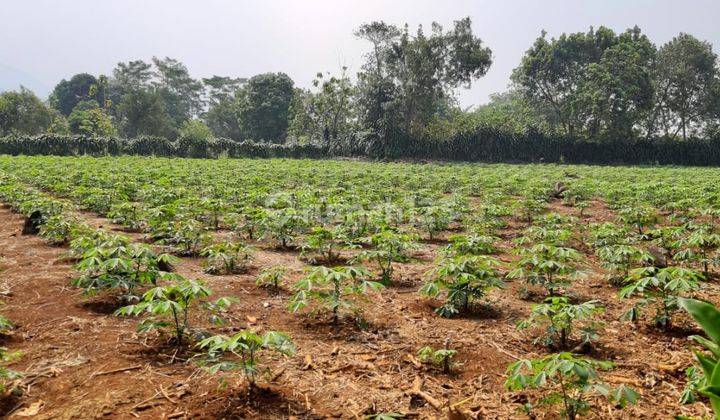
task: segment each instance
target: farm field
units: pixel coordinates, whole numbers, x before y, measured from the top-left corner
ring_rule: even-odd
[[[559,418],[564,383],[550,372],[544,387],[529,386],[540,378],[526,369],[558,364],[591,373],[570,378],[588,386],[584,393],[565,388],[576,399],[574,409],[590,418],[671,418],[677,415],[709,416],[709,404],[689,388],[694,360],[690,336],[702,332],[676,302],[677,297],[695,297],[718,303],[720,170],[711,168],[617,167],[554,165],[375,163],[333,160],[172,159],[135,157],[0,157],[0,282],[4,367],[20,374],[6,378],[2,412],[44,418],[132,417],[161,418]]]

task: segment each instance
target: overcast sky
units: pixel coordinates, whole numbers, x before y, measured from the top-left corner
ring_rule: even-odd
[[[552,37],[565,32],[585,31],[591,26],[606,25],[619,32],[637,24],[658,46],[680,32],[687,32],[714,44],[716,52],[720,51],[720,0],[432,0],[56,0],[0,0],[0,82],[15,78],[39,90],[52,88],[57,82],[76,73],[110,74],[117,61],[169,56],[184,62],[196,78],[214,75],[247,76],[270,71],[285,71],[299,86],[308,87],[317,71],[336,72],[343,64],[356,71],[368,46],[353,37],[353,30],[365,21],[380,20],[396,24],[427,25],[436,20],[448,28],[456,18],[472,17],[474,30],[493,51],[494,62],[488,74],[467,91],[458,92],[464,106],[485,103],[490,94],[506,89],[511,70],[517,65],[523,53],[544,28]]]

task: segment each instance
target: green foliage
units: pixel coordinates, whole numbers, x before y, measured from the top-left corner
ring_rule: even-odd
[[[331,228],[321,226],[317,226],[310,229],[305,238],[305,242],[302,246],[302,255],[311,255],[311,261],[316,263],[319,259],[327,262],[332,262],[338,259],[337,250],[348,247],[348,241],[343,228],[339,226]]]
[[[347,266],[343,267],[331,268],[320,266],[311,269],[308,275],[296,283],[293,287],[295,292],[291,299],[288,307],[290,311],[297,312],[316,301],[319,309],[324,309],[332,312],[332,323],[336,325],[343,312],[349,311],[355,313],[359,311],[356,301],[366,298],[369,293],[379,291],[384,287],[380,283],[368,280],[370,273],[363,268]]]
[[[613,245],[602,246],[596,250],[596,254],[603,262],[602,267],[615,273],[610,275],[610,281],[614,284],[622,284],[627,276],[629,275],[629,271],[634,265],[644,263],[653,263],[653,257],[648,253],[634,246],[630,245],[617,244]]]
[[[700,387],[698,391],[709,399],[716,417],[720,414],[720,369],[718,361],[720,354],[720,312],[712,304],[696,300],[680,298],[678,304],[688,312],[704,331],[707,337],[697,336],[692,336],[692,339],[702,346],[707,352],[695,350],[695,356],[701,368],[706,381],[704,385]]]
[[[418,351],[418,359],[423,363],[429,363],[442,368],[443,373],[448,374],[460,364],[453,362],[453,358],[458,354],[456,350],[449,349],[449,340],[446,340],[445,348],[437,349],[427,346],[422,348]]]
[[[702,266],[704,276],[708,277],[710,265],[715,265],[717,260],[716,252],[720,246],[720,234],[715,233],[707,228],[703,227],[690,233],[687,237],[680,239],[677,243],[677,248],[681,248],[675,254],[673,258],[678,261],[689,261],[698,262]]]
[[[576,324],[585,321],[579,331],[581,345],[597,340],[596,323],[591,319],[596,315],[602,313],[603,309],[596,299],[579,304],[573,304],[565,297],[551,297],[546,299],[544,303],[533,306],[531,314],[529,318],[518,323],[518,330],[540,325],[545,328],[545,333],[534,341],[536,343],[540,342],[548,347],[559,350],[568,350],[573,339],[573,333],[578,328]]]
[[[130,244],[123,238],[109,238],[100,236],[95,238],[89,237],[78,237],[71,242],[71,247],[81,259],[76,266],[83,274],[72,282],[74,286],[83,288],[87,294],[94,294],[101,290],[118,290],[131,296],[136,288],[149,285],[155,285],[176,260],[168,254],[156,254],[148,245]]]
[[[670,326],[672,314],[679,309],[678,298],[687,296],[700,289],[700,281],[704,279],[703,275],[691,269],[679,267],[672,267],[660,268],[651,266],[639,268],[631,271],[625,282],[629,283],[620,291],[619,297],[624,298],[630,298],[636,295],[642,297],[633,307],[624,314],[623,318],[635,322],[640,316],[642,307],[650,304],[656,306],[656,313],[653,319],[656,326],[666,328]]]
[[[202,122],[198,120],[190,120],[184,122],[180,128],[178,133],[179,137],[188,139],[193,140],[208,140],[213,137],[213,133],[209,127]]]
[[[209,371],[214,374],[221,372],[230,372],[239,370],[248,383],[250,391],[256,386],[257,376],[260,370],[260,351],[265,350],[271,350],[290,357],[296,353],[296,348],[288,335],[280,332],[269,331],[261,335],[251,331],[244,330],[230,337],[222,335],[216,335],[198,342],[197,347],[205,351],[205,357],[202,363],[209,366]]]
[[[169,329],[174,336],[176,346],[185,346],[185,340],[193,331],[190,324],[190,311],[196,301],[201,301],[211,295],[211,290],[197,280],[188,280],[176,274],[164,274],[164,279],[172,282],[172,284],[153,288],[144,293],[140,302],[136,304],[126,306],[117,310],[115,314],[119,316],[138,316],[144,313],[148,313],[151,317],[141,321],[138,325],[138,332],[147,332],[157,329]],[[227,298],[221,298],[206,305],[206,309],[211,313],[210,320],[216,324],[223,324],[222,319],[218,317],[217,313],[225,311],[234,300]]]
[[[507,369],[508,377],[505,383],[506,388],[514,391],[537,388],[547,390],[547,395],[540,400],[538,404],[551,406],[558,405],[562,407],[560,412],[565,419],[574,420],[592,409],[590,397],[597,396],[604,397],[614,402],[621,407],[636,403],[640,395],[632,389],[622,385],[614,390],[601,380],[598,371],[603,371],[613,368],[613,363],[575,357],[570,353],[558,353],[539,359],[530,359],[520,360],[511,364]]]
[[[248,247],[240,243],[226,242],[222,242],[207,247],[202,250],[200,254],[208,258],[204,264],[205,272],[211,274],[237,274],[246,272],[252,259],[252,250]]]
[[[252,139],[276,143],[282,143],[286,136],[289,123],[290,111],[290,106],[293,99],[294,91],[293,87],[294,83],[290,77],[284,73],[265,73],[250,78],[238,97],[238,110],[240,123],[245,136]]]
[[[573,248],[556,246],[544,243],[540,243],[529,248],[525,248],[520,251],[521,257],[516,264],[516,268],[507,274],[509,279],[523,278],[530,285],[540,285],[546,288],[550,296],[555,296],[558,289],[569,285],[574,275],[578,273],[578,263],[581,258],[581,254]]]
[[[490,257],[482,256],[465,256],[442,258],[437,267],[429,272],[429,280],[420,288],[420,293],[435,298],[443,295],[445,300],[443,305],[435,310],[443,317],[450,317],[462,312],[467,312],[473,302],[481,299],[492,289],[502,287],[504,284],[501,279],[498,269],[500,262]]]
[[[107,113],[105,109],[99,107],[96,101],[90,102],[81,102],[76,106],[68,117],[68,125],[71,133],[84,135],[105,137],[117,135],[117,130],[111,118]]]
[[[25,135],[36,135],[45,131],[50,127],[53,117],[51,112],[40,99],[27,89],[22,88],[18,91],[12,91],[0,93],[0,135],[18,134]]]
[[[4,395],[9,392],[19,392],[19,381],[23,375],[19,372],[8,368],[7,364],[15,361],[22,357],[22,353],[18,352],[12,352],[4,347],[0,347],[0,394]]]
[[[67,244],[70,240],[78,227],[78,220],[61,214],[51,216],[40,226],[39,235],[52,245],[58,246]]]
[[[450,255],[486,255],[495,253],[497,251],[494,244],[498,239],[492,236],[471,234],[467,235],[456,234],[449,237],[450,244],[444,249],[444,252]]]
[[[305,228],[307,224],[307,220],[302,217],[297,211],[291,208],[276,210],[268,213],[262,222],[262,228],[263,233],[262,238],[269,238],[274,242],[278,248],[287,248],[291,245],[294,245],[297,240],[297,234]]]
[[[74,75],[70,80],[63,79],[54,89],[50,96],[49,103],[64,116],[69,116],[75,107],[81,102],[94,100],[97,103],[104,102],[99,98],[91,93],[98,93],[96,92],[91,92],[91,88],[98,83],[98,79],[90,74],[84,73]]]
[[[268,287],[277,292],[281,288],[281,284],[284,279],[288,269],[286,266],[278,265],[262,270],[256,281],[256,285],[263,287]]]
[[[414,236],[407,234],[399,233],[389,230],[384,230],[370,236],[367,240],[374,249],[363,249],[354,259],[355,262],[372,261],[376,263],[381,271],[381,282],[385,285],[392,283],[394,270],[392,262],[406,262],[411,261],[407,251],[419,248],[414,241]]]

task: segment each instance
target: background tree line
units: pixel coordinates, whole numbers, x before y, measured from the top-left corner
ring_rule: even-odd
[[[471,109],[461,109],[453,92],[485,75],[492,63],[492,52],[472,31],[470,18],[464,18],[446,29],[435,23],[429,28],[400,27],[380,22],[365,23],[354,33],[371,47],[360,70],[352,77],[344,67],[338,74],[318,73],[310,89],[301,89],[284,73],[265,73],[248,78],[217,76],[195,80],[182,62],[169,58],[119,63],[109,76],[80,73],[58,83],[46,104],[25,88],[0,94],[0,135],[75,134],[105,137],[137,138],[144,136],[197,140],[220,138],[238,142],[320,144],[329,151],[357,150],[376,156],[416,156],[420,150],[440,150],[453,139],[470,137],[475,133],[503,133],[507,135],[578,141],[609,142],[657,139],[680,141],[717,139],[720,135],[720,71],[717,57],[710,44],[683,33],[658,47],[636,27],[618,34],[605,27],[548,38],[544,31],[531,45],[512,74],[509,90],[492,96],[490,103]]]

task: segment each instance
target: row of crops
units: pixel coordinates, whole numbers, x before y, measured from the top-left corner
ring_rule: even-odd
[[[373,297],[406,283],[396,267],[415,263],[416,251],[433,244],[437,258],[413,287],[434,306],[437,318],[464,318],[488,303],[488,296],[508,293],[508,284],[520,284],[518,291],[531,310],[516,326],[537,348],[537,357],[523,358],[509,365],[504,380],[508,392],[527,392],[533,397],[520,408],[530,412],[543,404],[571,419],[607,403],[619,410],[630,404],[643,404],[641,393],[628,384],[611,385],[602,378],[615,364],[588,356],[603,340],[604,305],[601,299],[579,299],[574,287],[586,277],[602,276],[623,308],[622,321],[663,334],[687,319],[680,307],[693,304],[681,298],[714,298],[720,236],[716,227],[720,215],[719,174],[713,169],[628,168],[534,165],[424,165],[292,160],[199,160],[126,157],[114,158],[0,157],[0,200],[28,218],[50,245],[66,246],[78,272],[72,284],[90,295],[108,295],[122,303],[115,315],[137,317],[139,332],[150,334],[162,329],[174,345],[193,353],[192,360],[214,372],[236,372],[251,388],[256,386],[262,355],[267,363],[297,352],[291,336],[282,332],[243,330],[231,336],[211,333],[232,306],[244,304],[236,296],[216,297],[203,281],[185,278],[173,270],[182,257],[201,257],[207,276],[245,274],[262,248],[294,251],[307,267],[297,279],[282,265],[261,268],[256,284],[271,291],[287,288],[286,311],[302,316],[321,313],[336,328],[356,328],[373,308]],[[688,366],[688,381],[677,403],[692,403],[708,392],[716,359],[704,355],[698,367]],[[462,368],[450,341],[417,349],[417,359],[445,374]],[[81,210],[93,212],[144,238],[144,242],[88,224]],[[374,413],[377,418],[394,418],[402,414]],[[718,347],[710,341],[698,339],[712,350]],[[603,271],[589,270],[597,262]],[[8,381],[18,373],[9,371]]]

